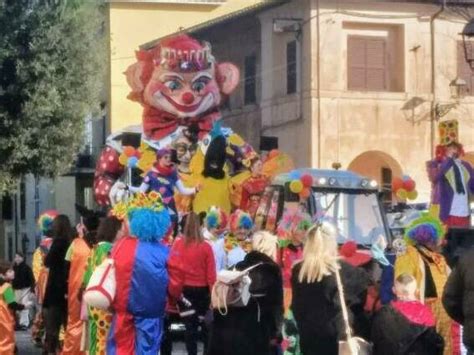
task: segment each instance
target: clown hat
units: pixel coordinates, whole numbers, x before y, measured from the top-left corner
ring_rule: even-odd
[[[405,239],[409,244],[414,245],[435,246],[440,244],[445,235],[446,229],[442,222],[437,218],[428,213],[423,213],[420,217],[412,221],[408,227],[405,231]]]
[[[238,209],[237,208],[230,216],[229,226],[231,231],[233,232],[241,228],[248,230],[251,230],[253,227],[253,221],[250,215],[246,212],[242,210]]]
[[[360,251],[357,250],[357,244],[353,241],[349,241],[341,246],[339,253],[343,260],[349,264],[356,267],[362,266],[368,263],[372,258],[371,254]]]
[[[42,213],[41,214],[38,219],[37,224],[38,222],[38,227],[43,235],[44,234],[45,234],[51,229],[53,221],[58,215],[58,211],[51,209],[52,210],[47,210]]]
[[[438,127],[440,146],[447,146],[454,143],[459,145],[459,134],[458,127],[459,125],[457,120],[449,120],[440,122]]]

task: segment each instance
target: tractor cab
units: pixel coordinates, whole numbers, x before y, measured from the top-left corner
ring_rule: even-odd
[[[281,174],[275,177],[272,182],[267,188],[261,200],[256,216],[255,221],[257,228],[275,231],[277,225],[282,216],[285,209],[299,208],[309,213],[315,220],[323,218],[332,222],[338,228],[338,243],[342,244],[348,241],[355,241],[361,248],[368,248],[382,237],[389,246],[391,241],[390,232],[385,216],[382,203],[379,197],[379,191],[377,182],[349,171],[313,169],[299,169],[290,173]],[[310,176],[312,182],[309,188],[309,196],[303,198],[291,190],[290,185],[295,176],[306,176]]]

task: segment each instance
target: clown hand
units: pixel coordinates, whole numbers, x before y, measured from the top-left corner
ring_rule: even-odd
[[[128,193],[127,185],[121,181],[116,181],[118,182],[115,182],[110,191],[109,197],[111,202],[112,206],[124,200]]]

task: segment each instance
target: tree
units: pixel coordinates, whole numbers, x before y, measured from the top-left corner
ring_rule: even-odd
[[[30,173],[40,176],[53,177],[68,171],[74,161],[83,140],[84,118],[91,113],[98,112],[104,91],[106,35],[104,29],[104,6],[100,1],[58,0],[0,0],[0,87],[0,192],[7,190],[22,175]]]

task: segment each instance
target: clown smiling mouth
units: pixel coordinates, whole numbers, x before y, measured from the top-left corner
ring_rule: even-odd
[[[182,112],[192,112],[197,110],[203,102],[204,98],[203,98],[197,103],[193,105],[183,105],[179,104],[173,100],[168,96],[161,92],[161,95],[171,104],[177,109]]]

